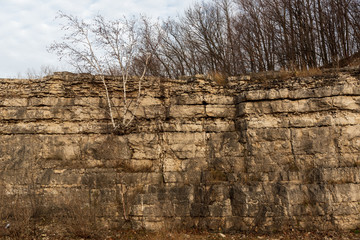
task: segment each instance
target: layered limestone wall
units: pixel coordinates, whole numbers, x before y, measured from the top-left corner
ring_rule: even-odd
[[[101,81],[94,76],[83,74],[60,73],[38,80],[0,79],[0,174],[1,186],[0,199],[10,196],[31,196],[31,206],[36,208],[37,214],[55,221],[66,212],[87,208],[98,222],[115,227],[145,228],[153,230],[165,228],[197,228],[217,231],[303,229],[352,229],[360,226],[360,70],[356,69],[329,70],[321,76],[281,80],[279,75],[230,78],[226,86],[220,86],[213,81],[200,76],[180,80],[146,79],[144,94],[133,125],[129,131],[113,133],[109,119]],[[114,104],[121,107],[121,90],[114,80],[108,79]],[[128,95],[137,95],[135,90]]]

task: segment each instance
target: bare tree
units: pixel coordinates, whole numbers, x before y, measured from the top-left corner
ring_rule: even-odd
[[[135,112],[139,105],[141,97],[142,87],[142,83],[149,63],[150,55],[146,55],[141,75],[139,77],[137,85],[137,96],[135,100],[128,97],[127,93],[128,89],[128,85],[133,76],[132,65],[140,50],[139,37],[139,25],[141,21],[134,19],[128,19],[124,17],[116,20],[106,20],[100,15],[94,17],[90,23],[71,15],[60,12],[57,17],[66,21],[62,25],[62,29],[65,33],[62,42],[55,42],[47,49],[51,52],[55,52],[59,56],[60,60],[64,58],[79,72],[85,72],[99,75],[104,87],[111,123],[114,130],[125,129],[131,124],[135,117]],[[117,111],[112,103],[108,85],[104,75],[110,75],[119,77],[122,90],[122,104],[120,113],[116,116]]]
[[[41,68],[37,70],[33,68],[28,68],[25,73],[20,73],[20,71],[17,75],[17,78],[37,79],[41,79],[46,76],[50,75],[57,71],[58,71],[57,67],[52,66],[48,65],[43,65],[40,67]]]
[[[337,63],[339,59],[349,57],[360,50],[360,0],[212,0],[195,4],[187,9],[182,15],[162,21],[154,21],[143,17],[138,20],[122,18],[121,20],[106,21],[100,16],[96,17],[91,24],[62,13],[58,16],[68,21],[62,28],[70,34],[64,36],[64,42],[52,45],[50,49],[54,51],[61,57],[66,57],[78,70],[96,73],[102,76],[106,74],[120,75],[124,90],[123,99],[122,123],[116,123],[104,76],[102,78],[106,94],[109,111],[114,129],[128,125],[134,117],[130,108],[136,109],[138,101],[131,101],[126,94],[126,87],[131,75],[138,75],[142,81],[145,74],[174,78],[184,75],[207,74],[213,72],[219,72],[228,75],[236,75],[248,72],[269,71],[282,69],[291,70],[315,68]],[[140,80],[138,89],[142,89]]]

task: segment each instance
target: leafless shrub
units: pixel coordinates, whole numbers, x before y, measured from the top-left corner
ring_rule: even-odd
[[[31,205],[31,197],[25,194],[7,195],[3,188],[0,193],[0,222],[1,220],[0,229],[0,236],[7,236],[13,239],[27,239],[36,236],[36,228],[34,220],[34,211]]]
[[[82,198],[74,195],[63,201],[62,208],[63,213],[62,222],[63,226],[66,230],[69,237],[87,238],[94,239],[98,238],[104,233],[104,229],[101,224],[97,221],[97,217],[100,213],[100,209],[94,205],[90,205],[90,204],[87,198]]]
[[[25,73],[19,73],[17,77],[17,78],[22,79],[20,78],[35,79],[41,79],[46,76],[48,76],[59,70],[56,67],[48,65],[43,65],[40,67],[41,68],[37,70],[33,68],[29,68]]]

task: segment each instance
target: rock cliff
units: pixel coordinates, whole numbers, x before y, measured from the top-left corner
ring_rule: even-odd
[[[130,227],[135,229],[196,228],[219,231],[259,230],[272,231],[292,228],[299,229],[352,229],[360,226],[360,68],[348,68],[337,70],[327,70],[322,75],[282,80],[277,75],[258,77],[245,76],[228,78],[228,84],[222,86],[202,76],[190,77],[180,80],[146,79],[144,94],[131,131],[120,134],[112,133],[102,84],[95,76],[84,74],[58,73],[43,79],[30,80],[0,79],[0,159],[1,199],[11,196],[29,196],[30,205],[40,216],[56,220],[66,212],[88,208],[95,220],[112,227]],[[121,90],[114,79],[108,79],[114,106],[121,106]]]

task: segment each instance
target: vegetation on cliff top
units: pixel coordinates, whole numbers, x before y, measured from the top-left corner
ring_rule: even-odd
[[[280,70],[304,70],[316,68],[321,66],[338,67],[344,63],[339,60],[348,58],[360,50],[360,0],[354,0],[225,0],[213,0],[195,4],[187,9],[182,15],[162,21],[141,17],[136,20],[136,27],[131,29],[131,34],[136,35],[136,51],[131,57],[130,73],[140,75],[145,64],[148,60],[148,68],[147,75],[161,76],[175,78],[184,75],[207,74],[213,72],[218,72],[231,76],[252,72],[256,72]],[[127,33],[123,38],[117,39],[123,43],[129,43]],[[122,31],[128,26],[119,24],[119,30]],[[113,51],[108,54],[107,60],[117,53]],[[97,37],[101,37],[102,32],[99,30]],[[109,26],[104,25],[102,29],[106,30]],[[63,54],[59,56],[76,57]]]

